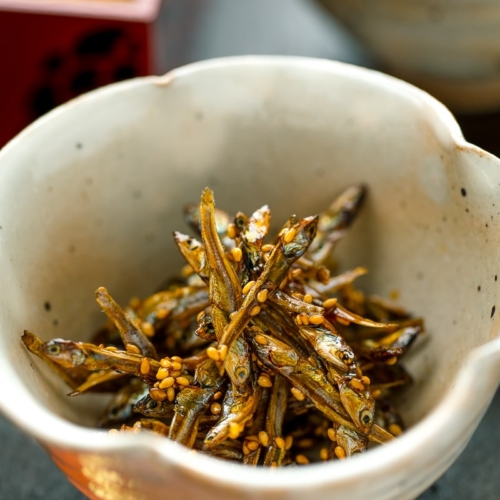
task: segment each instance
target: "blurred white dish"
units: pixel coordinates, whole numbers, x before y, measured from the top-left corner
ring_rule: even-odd
[[[426,0],[417,2],[386,0],[317,0],[347,26],[363,43],[365,48],[378,59],[386,70],[427,90],[457,112],[486,112],[500,109],[500,3],[489,0],[460,0],[451,2],[446,0]]]

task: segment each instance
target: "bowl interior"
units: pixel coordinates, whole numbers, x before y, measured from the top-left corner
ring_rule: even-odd
[[[403,411],[409,423],[417,422],[439,402],[470,350],[492,338],[498,324],[499,226],[500,202],[495,200],[500,178],[497,159],[456,144],[462,137],[447,111],[415,89],[383,76],[346,66],[314,61],[248,59],[244,62],[189,67],[164,78],[141,79],[103,89],[54,111],[12,142],[0,155],[0,266],[4,291],[0,315],[0,361],[10,373],[11,387],[21,387],[56,413],[82,425],[92,425],[104,396],[66,397],[67,388],[40,363],[25,351],[19,339],[25,328],[45,339],[57,337],[85,340],[105,319],[94,299],[94,289],[105,285],[122,305],[132,296],[146,296],[184,263],[171,239],[173,230],[187,231],[181,209],[185,203],[198,201],[202,188],[210,185],[220,208],[250,212],[266,203],[272,208],[275,228],[293,213],[303,217],[323,210],[344,187],[360,181],[369,185],[369,197],[361,218],[337,250],[342,269],[364,264],[371,272],[360,282],[365,290],[385,296],[396,293],[404,306],[425,318],[427,331],[405,363],[416,381],[405,397]]]

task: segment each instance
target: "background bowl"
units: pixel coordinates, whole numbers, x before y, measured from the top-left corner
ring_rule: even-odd
[[[318,0],[324,7],[347,26],[362,42],[365,48],[390,72],[425,89],[456,111],[463,112],[486,112],[500,109],[500,3],[489,0],[462,0],[451,2],[444,0],[403,1],[385,0]]]
[[[93,499],[200,498],[208,499],[295,498],[405,499],[414,498],[444,472],[465,446],[492,398],[500,377],[499,298],[499,210],[500,160],[465,142],[455,121],[444,107],[421,90],[382,74],[330,61],[280,57],[244,57],[210,61],[181,68],[164,76],[133,80],[93,92],[55,110],[24,131],[0,152],[0,267],[4,292],[0,313],[0,364],[3,382],[0,409],[27,432],[35,436],[76,486]],[[183,203],[198,200],[203,186],[213,187],[218,207],[248,211],[269,202],[276,227],[292,213],[302,216],[321,211],[343,187],[361,180],[370,186],[368,202],[359,223],[337,250],[343,267],[365,264],[370,270],[363,287],[384,295],[397,291],[403,305],[425,318],[428,332],[405,363],[417,381],[403,401],[403,413],[412,428],[395,442],[348,461],[277,470],[256,470],[194,454],[170,441],[146,434],[113,436],[91,428],[104,396],[66,397],[67,388],[23,348],[20,337],[25,327],[45,339],[60,337],[85,340],[103,320],[92,293],[102,284],[122,303],[134,295],[147,295],[183,262],[173,245],[172,230],[184,228],[181,213]]]

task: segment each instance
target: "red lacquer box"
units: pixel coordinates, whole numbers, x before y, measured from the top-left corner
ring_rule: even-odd
[[[162,73],[184,63],[184,49],[196,11],[197,1],[168,0],[0,0],[0,147],[32,121],[56,106],[82,93],[109,83],[137,76]]]

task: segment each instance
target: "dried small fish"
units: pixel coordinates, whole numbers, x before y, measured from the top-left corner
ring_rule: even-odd
[[[256,466],[283,467],[351,457],[366,450],[369,442],[386,444],[406,428],[390,397],[412,380],[399,361],[424,330],[423,322],[392,301],[355,289],[354,280],[368,272],[363,266],[333,276],[327,265],[334,247],[350,228],[364,202],[366,187],[359,185],[346,189],[323,214],[299,219],[294,214],[283,225],[277,237],[266,245],[272,211],[266,204],[248,216],[238,211],[234,217],[215,207],[214,194],[208,188],[203,191],[199,205],[186,206],[185,219],[202,240],[175,231],[174,241],[187,263],[178,276],[169,278],[161,289],[142,300],[134,297],[125,308],[120,307],[103,286],[96,291],[96,300],[109,319],[89,342],[55,339],[45,342],[26,330],[22,339],[28,350],[39,357],[68,384],[75,396],[88,391],[108,391],[114,393],[97,424],[117,432],[151,432],[216,458]]]

